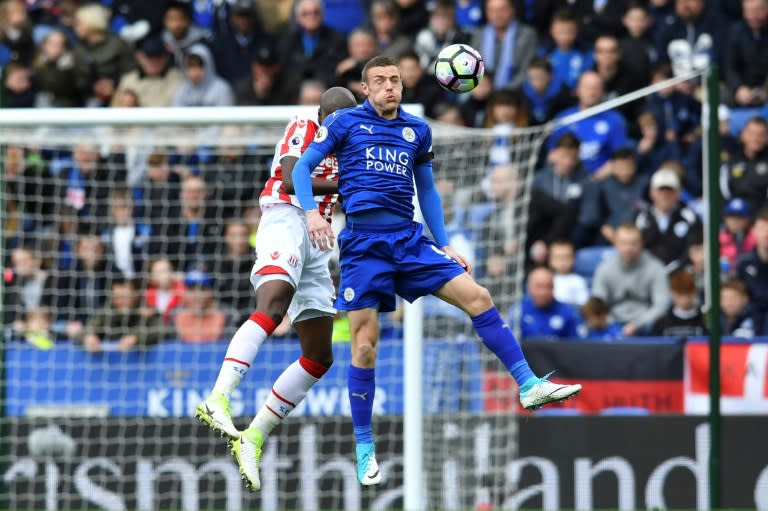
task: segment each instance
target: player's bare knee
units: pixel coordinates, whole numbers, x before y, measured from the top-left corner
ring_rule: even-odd
[[[488,290],[484,287],[476,283],[471,293],[466,309],[471,316],[476,316],[488,310],[494,306],[492,298]]]
[[[376,358],[376,350],[375,345],[367,340],[363,340],[356,343],[353,355],[353,362],[363,367],[371,367],[374,365]]]

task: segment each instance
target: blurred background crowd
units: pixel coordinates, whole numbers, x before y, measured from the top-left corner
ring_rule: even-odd
[[[316,105],[325,87],[343,85],[360,95],[360,72],[365,61],[382,52],[399,60],[404,84],[404,103],[421,103],[427,116],[443,123],[493,129],[499,135],[489,154],[483,197],[459,201],[461,185],[438,171],[453,243],[477,259],[478,276],[490,282],[506,273],[509,259],[525,250],[526,298],[520,303],[499,303],[521,322],[523,338],[615,339],[645,335],[687,337],[707,334],[701,310],[704,281],[701,80],[685,82],[556,130],[543,144],[533,180],[525,247],[519,247],[507,228],[513,199],[519,194],[510,129],[542,124],[669,78],[719,64],[722,102],[718,110],[722,165],[718,185],[723,201],[720,253],[724,334],[744,337],[768,335],[768,14],[767,0],[243,0],[149,1],[5,0],[0,3],[1,108]],[[113,339],[125,351],[171,338],[200,342],[224,339],[254,307],[248,278],[259,215],[257,196],[269,172],[271,155],[255,154],[242,147],[224,147],[214,154],[197,147],[135,155],[102,151],[84,142],[68,148],[3,147],[5,245],[4,323],[7,334],[47,349],[58,339],[72,339],[97,352],[103,339]],[[431,75],[438,50],[454,43],[469,43],[485,57],[486,77],[472,93],[457,95],[442,90]],[[436,305],[430,313],[444,321],[461,321]]]

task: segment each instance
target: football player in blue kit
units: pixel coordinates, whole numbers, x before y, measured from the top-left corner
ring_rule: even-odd
[[[339,166],[339,186],[347,225],[339,236],[341,277],[335,307],[347,311],[352,335],[352,357],[348,375],[348,389],[356,443],[358,479],[362,485],[375,485],[381,481],[371,426],[375,379],[376,348],[379,332],[378,313],[395,310],[395,294],[409,301],[430,293],[459,307],[470,316],[475,329],[484,343],[504,364],[519,385],[521,403],[524,408],[533,409],[574,396],[581,390],[581,385],[562,385],[534,376],[511,330],[499,314],[488,291],[473,280],[469,263],[448,245],[440,197],[435,187],[432,169],[432,138],[430,126],[422,119],[404,112],[400,106],[403,88],[398,67],[393,59],[379,55],[367,62],[362,72],[362,88],[368,99],[361,106],[337,111],[326,119],[310,145],[293,168],[296,195],[305,213],[310,242],[324,249],[330,249],[335,239],[329,225],[320,214],[312,192],[310,172],[329,153],[336,153]],[[435,240],[427,238],[420,223],[414,221],[414,181],[422,214]]]

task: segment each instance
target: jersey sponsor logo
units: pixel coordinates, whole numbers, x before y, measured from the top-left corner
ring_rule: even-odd
[[[386,148],[375,146],[365,148],[366,166],[366,170],[373,170],[379,172],[384,172],[392,174],[407,175],[411,162],[411,158],[408,152],[399,150],[392,148]]]
[[[367,131],[368,131],[368,133],[372,135],[373,129],[373,125],[367,126],[361,123],[359,127],[364,130]]]
[[[295,135],[290,139],[289,144],[294,147],[300,147],[303,145],[304,139],[302,135]]]
[[[328,135],[328,131],[326,127],[325,126],[321,126],[316,133],[314,140],[316,142],[322,142],[326,139]]]
[[[408,142],[412,142],[414,141],[416,137],[415,133],[413,129],[409,127],[405,127],[402,131],[402,135],[404,139]]]
[[[355,296],[355,292],[351,287],[347,287],[344,291],[343,296],[346,301],[349,302],[353,300]]]

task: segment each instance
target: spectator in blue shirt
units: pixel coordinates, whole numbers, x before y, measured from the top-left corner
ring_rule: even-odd
[[[568,9],[557,10],[554,15],[550,27],[550,35],[552,40],[549,47],[543,46],[538,52],[548,58],[553,68],[554,81],[565,85],[570,89],[574,89],[582,72],[592,68],[593,62],[592,52],[588,49],[580,47],[578,43],[579,30],[577,17]]]
[[[531,125],[542,124],[553,119],[557,112],[561,111],[572,104],[572,98],[569,90],[565,85],[554,78],[552,66],[545,57],[534,57],[529,64],[526,73],[526,78],[522,89],[528,104]]]
[[[591,341],[609,341],[623,338],[622,326],[609,318],[609,309],[605,301],[598,297],[593,296],[588,299],[580,309],[584,322],[585,327],[582,332],[582,338]]]
[[[609,110],[577,121],[568,123],[557,128],[550,137],[549,148],[552,148],[563,133],[572,132],[580,141],[580,158],[594,180],[604,179],[611,174],[609,159],[616,150],[627,147],[628,143],[626,125],[623,116],[614,110]],[[586,71],[581,75],[576,90],[578,105],[563,111],[557,116],[556,120],[561,120],[566,117],[594,106],[602,101],[604,89],[601,77],[595,71]]]
[[[523,340],[539,338],[575,339],[580,337],[579,333],[581,322],[576,308],[558,301],[554,298],[554,276],[552,270],[546,267],[539,267],[534,269],[529,273],[527,286],[528,294],[521,303],[521,336]]]

